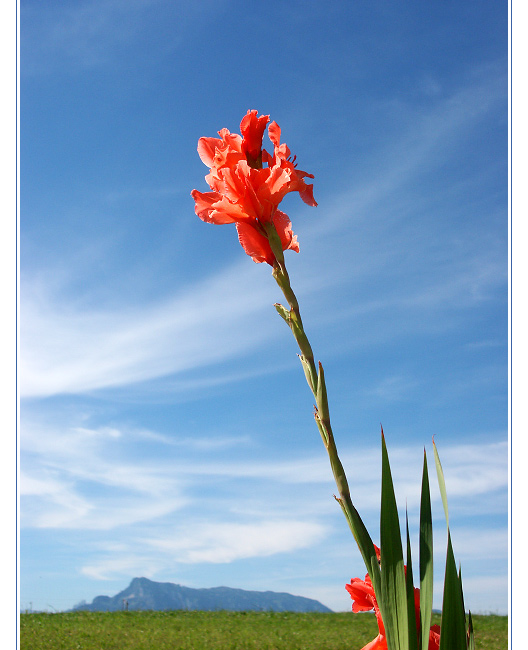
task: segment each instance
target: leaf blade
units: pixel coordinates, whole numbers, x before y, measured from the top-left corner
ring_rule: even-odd
[[[412,559],[407,510],[406,511],[406,518],[407,558],[406,582],[407,602],[408,623],[409,637],[409,650],[418,650],[418,637],[416,625],[417,624],[416,615],[414,586],[412,564]]]
[[[448,530],[448,544],[446,562],[442,611],[442,620],[440,640],[440,650],[467,650],[465,618],[464,607],[462,593],[462,587],[456,565],[451,540],[450,532]]]
[[[388,455],[382,429],[382,480],[380,526],[381,572],[381,583],[382,601],[379,605],[385,627],[388,650],[407,650],[409,642],[408,609],[407,604],[407,593],[399,519]]]
[[[433,534],[431,504],[427,460],[425,449],[424,454],[420,510],[420,540],[419,544],[420,580],[420,609],[421,631],[421,648],[427,649],[432,616],[434,571],[433,562]]]

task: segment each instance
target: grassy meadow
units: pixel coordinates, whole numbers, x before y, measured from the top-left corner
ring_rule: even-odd
[[[378,634],[374,614],[328,613],[289,613],[257,612],[143,611],[137,612],[90,613],[23,613],[20,617],[20,650],[359,650]],[[508,646],[508,621],[506,616],[485,615],[473,617],[477,650],[506,650]],[[433,622],[440,622],[438,615]]]

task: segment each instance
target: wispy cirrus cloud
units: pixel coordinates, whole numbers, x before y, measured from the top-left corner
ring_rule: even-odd
[[[152,304],[122,305],[115,309],[84,306],[78,298],[72,300],[55,287],[42,287],[41,283],[26,279],[22,285],[20,383],[22,397],[41,397],[64,393],[78,393],[128,385],[173,374],[172,387],[177,391],[179,382],[177,375],[241,356],[269,344],[283,329],[268,327],[272,317],[271,305],[278,299],[277,289],[265,269],[249,265],[247,259],[242,258],[231,266],[201,282],[189,285],[178,293]],[[354,324],[354,345],[384,340],[397,334],[429,330],[434,333],[450,327],[451,318],[489,300],[501,290],[507,281],[506,270],[499,252],[481,250],[458,261],[445,262],[434,275],[429,271],[412,286],[385,285],[380,298],[372,298],[368,292],[352,301],[338,301],[328,305],[328,311],[308,305],[312,326],[320,327],[330,320],[335,324],[348,321]],[[303,281],[298,287],[310,304],[310,293],[319,294],[319,306],[327,303],[334,294],[334,289],[321,299],[321,289],[344,281],[353,282],[353,275],[344,277],[332,266],[315,282]],[[234,381],[267,370],[260,367],[242,372],[226,371],[197,378],[186,377],[180,388],[187,391],[209,385]],[[391,312],[392,325],[375,316]],[[402,392],[402,384],[392,379],[393,387]],[[367,317],[370,324],[368,328],[362,324]],[[390,386],[377,387],[386,393]],[[444,310],[442,321],[436,316]]]
[[[223,564],[251,558],[260,558],[299,550],[320,542],[328,532],[327,527],[317,523],[291,519],[267,520],[258,520],[242,523],[225,521],[209,523],[200,522],[171,527],[157,536],[128,539],[118,544],[102,545],[98,554],[81,568],[81,573],[98,580],[108,580],[113,578],[140,574],[150,577],[163,571],[174,570],[176,566],[191,564]]]
[[[247,268],[241,269],[242,260],[207,281],[189,286],[178,295],[153,305],[136,305],[108,311],[79,307],[77,303],[40,292],[36,296],[29,285],[24,285],[21,307],[21,356],[20,361],[21,393],[23,397],[45,396],[60,393],[76,393],[137,382],[217,363],[263,342],[270,336],[260,316],[274,302],[273,285]]]
[[[288,454],[287,459],[271,446],[267,452],[248,435],[242,438],[225,435],[208,436],[206,431],[190,442],[185,433],[165,433],[119,424],[92,426],[87,412],[81,417],[43,417],[38,413],[24,423],[21,493],[23,530],[71,537],[80,557],[75,569],[84,577],[99,581],[127,583],[131,577],[141,575],[166,581],[167,576],[190,576],[182,580],[196,584],[202,571],[208,573],[207,567],[259,561],[284,554],[295,559],[305,552],[322,554],[317,576],[297,580],[295,591],[313,597],[324,597],[324,603],[340,611],[348,606],[342,590],[343,571],[349,570],[352,548],[340,511],[332,498],[335,488],[324,449],[320,454]],[[507,442],[442,445],[440,451],[448,488],[457,557],[471,576],[472,560],[503,562],[507,556],[507,534],[505,526],[497,526],[493,517],[503,517],[507,493]],[[379,513],[380,452],[378,448],[341,445],[341,459],[348,469],[353,498],[374,537]],[[412,534],[417,528],[422,454],[408,445],[389,445],[395,487],[402,514],[407,506]],[[442,568],[445,554],[445,528],[439,494],[434,484],[434,463],[429,462],[436,527],[435,563]],[[285,590],[280,576],[267,576],[264,588]],[[468,516],[492,517],[492,526],[486,518],[474,529]],[[476,556],[473,548],[475,535],[484,537]],[[256,588],[255,577],[247,577],[248,582],[235,585]],[[473,603],[478,595],[466,587],[467,598]],[[324,553],[331,553],[332,567],[325,566]]]
[[[161,539],[144,539],[145,543],[154,549],[169,553],[172,557],[177,556],[182,563],[228,563],[242,558],[272,555],[310,546],[321,539],[326,531],[326,527],[314,522],[279,519],[238,523],[224,522],[215,524],[203,523],[192,527],[191,534],[184,535],[180,533]]]
[[[291,519],[295,512],[304,514],[310,518],[328,514],[327,502],[335,488],[324,453],[315,455],[297,454],[284,459],[271,447],[264,457],[261,449],[249,437],[218,436],[214,439],[204,436],[189,443],[185,433],[168,435],[114,424],[110,427],[90,427],[88,421],[82,426],[66,422],[60,425],[55,417],[53,426],[39,421],[25,422],[20,493],[24,503],[22,525],[30,528],[117,529],[137,523],[177,517],[184,511],[187,518],[195,519],[194,511],[211,510],[217,523],[226,520],[244,522],[258,511],[261,517]],[[451,444],[440,449],[451,500],[459,507],[472,497],[498,494],[507,489],[507,442],[489,442],[480,444],[460,445]],[[376,447],[342,447],[341,456],[345,467],[354,468],[350,473],[350,485],[364,512],[376,512],[379,507],[380,452]],[[400,504],[408,507],[411,519],[418,511],[422,457],[408,446],[391,446],[390,453],[397,496]],[[485,513],[492,514],[490,502],[481,500],[476,508]],[[439,503],[439,492],[432,487],[433,500]],[[306,495],[302,503],[297,502],[299,493]],[[242,494],[237,494],[242,483],[245,487]]]

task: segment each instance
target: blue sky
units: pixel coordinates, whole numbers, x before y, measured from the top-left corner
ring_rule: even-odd
[[[276,120],[301,169],[314,174],[315,209],[292,194],[280,206],[290,217],[302,251],[285,256],[314,352],[325,366],[333,427],[357,507],[376,540],[379,523],[380,424],[384,427],[402,514],[407,503],[415,548],[422,453],[434,434],[446,473],[454,549],[463,573],[466,603],[474,611],[508,611],[508,218],[507,3],[277,2],[262,3],[114,0],[70,3],[21,1],[20,140],[20,599],[22,608],[62,610],[100,594],[113,595],[140,576],[197,587],[225,586],[288,592],[317,599],[338,612],[351,607],[344,583],[366,571],[333,495],[335,490],[293,338],[272,305],[282,298],[267,264],[254,264],[239,246],[234,227],[206,225],[195,216],[190,190],[206,191],[206,169],[196,153],[197,140],[226,127],[235,133],[248,108]],[[445,538],[441,504],[435,488],[436,574],[435,606],[440,606]]]

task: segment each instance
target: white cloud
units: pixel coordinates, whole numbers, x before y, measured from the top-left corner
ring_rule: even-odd
[[[246,437],[241,445],[239,439],[229,436],[203,437],[189,443],[187,435],[161,435],[153,431],[132,429],[118,425],[90,427],[88,421],[62,424],[52,418],[54,426],[30,421],[23,423],[21,496],[24,528],[116,529],[161,518],[168,521],[185,509],[185,516],[197,509],[211,509],[215,516],[228,519],[235,514],[243,521],[254,516],[255,510],[268,517],[295,518],[295,513],[309,519],[339,515],[338,508],[332,509],[332,495],[336,490],[324,450],[317,454],[277,458],[272,448],[267,456]],[[440,449],[453,515],[471,501],[473,513],[489,514],[491,496],[507,489],[507,442],[471,445],[449,445]],[[373,448],[345,448],[341,450],[342,462],[347,472],[354,501],[361,512],[369,517],[379,511],[380,450]],[[418,515],[422,456],[408,447],[388,445],[397,498],[401,507],[408,507],[411,520]],[[438,505],[440,500],[431,453],[428,459],[433,502]],[[231,452],[236,444],[236,456]]]
[[[498,558],[506,561],[508,550],[508,531],[506,527],[481,527],[476,535],[475,529],[462,524],[452,527],[451,538],[456,561],[461,563],[463,575],[467,564],[477,562],[481,564],[485,561],[489,562]],[[435,535],[435,563],[441,567],[445,561],[447,542],[447,535],[445,527],[438,526]]]
[[[98,581],[125,580],[142,575],[158,580],[175,575],[191,575],[185,567],[215,576],[216,567],[233,564],[233,573],[240,587],[239,562],[285,555],[285,561],[295,563],[301,554],[316,554],[322,563],[316,567],[305,566],[305,574],[299,576],[294,563],[286,575],[266,576],[265,588],[314,597],[336,610],[346,610],[350,604],[343,583],[356,574],[362,576],[362,567],[348,576],[350,563],[360,564],[355,547],[332,495],[335,489],[325,453],[288,460],[262,456],[262,450],[247,440],[232,458],[233,438],[218,439],[219,445],[209,445],[207,435],[203,445],[187,445],[184,437],[161,435],[154,431],[130,429],[113,422],[111,426],[91,427],[88,416],[84,420],[59,427],[53,417],[54,426],[28,426],[24,444],[22,495],[23,527],[73,531],[79,558],[76,569],[84,576]],[[501,443],[441,446],[440,451],[446,477],[451,514],[456,521],[453,531],[455,558],[462,562],[466,599],[473,611],[501,608],[504,596],[492,579],[474,585],[475,564],[490,566],[507,560],[507,528],[494,527],[475,521],[475,527],[458,515],[461,504],[471,504],[471,516],[488,515],[490,495],[507,489],[507,443]],[[344,448],[340,454],[349,474],[354,499],[374,538],[379,516],[379,477],[380,451],[376,448]],[[399,504],[409,506],[412,528],[416,529],[422,455],[406,446],[388,446]],[[439,520],[435,520],[435,562],[440,582],[445,553],[445,529],[438,492],[432,492]],[[436,481],[434,464],[429,461],[431,484]],[[152,446],[157,446],[155,458],[144,452]],[[244,588],[256,588],[249,576]],[[80,541],[75,531],[83,531],[86,540]],[[272,561],[283,567],[280,557]],[[436,593],[438,607],[442,598]]]
[[[88,520],[93,513],[94,507],[90,500],[77,493],[71,481],[65,481],[61,478],[49,478],[44,470],[36,477],[22,473],[20,477],[20,493],[22,510],[21,525],[37,528],[46,527],[52,528],[73,527],[84,527],[82,522]]]
[[[63,484],[59,481],[50,477],[43,477],[29,476],[22,471],[19,475],[19,492],[20,496],[38,496],[51,495],[59,493],[63,490]]]
[[[113,427],[90,428],[86,427],[45,427],[27,423],[23,437],[21,455],[21,471],[22,526],[35,528],[110,529],[154,519],[181,509],[187,502],[178,479],[168,472],[160,472],[156,465],[124,459],[123,449],[130,443],[130,438],[121,441],[121,432]]]
[[[21,507],[22,513],[21,524],[23,528],[87,530],[110,530],[154,520],[167,515],[181,509],[188,501],[177,494],[167,493],[162,498],[151,493],[131,495],[127,493],[116,495],[108,486],[104,495],[98,497],[88,493],[80,494],[81,488],[71,481],[56,481],[53,490],[43,481],[31,478],[29,484],[41,483],[38,494],[28,492],[23,483],[21,493]],[[135,486],[134,472],[130,472],[129,480],[124,481],[131,490]]]
[[[508,445],[507,440],[493,443],[451,445],[439,448],[439,453],[448,490],[448,496],[460,497],[477,495],[508,487]],[[434,471],[429,460],[430,472]]]
[[[507,606],[509,590],[508,579],[506,572],[504,575],[484,575],[472,577],[466,577],[462,576],[464,593],[464,600],[467,608],[474,613],[508,615]]]
[[[130,554],[126,545],[121,545],[121,547],[112,549],[113,552],[111,556],[104,558],[99,557],[95,562],[85,565],[80,568],[80,573],[85,576],[100,581],[110,580],[117,577],[143,576],[149,578],[153,578],[159,571],[164,569],[166,564],[160,557],[154,554],[150,556],[140,553]]]
[[[266,345],[276,336],[288,337],[288,332],[279,326],[269,327],[274,317],[272,305],[281,296],[271,277],[261,266],[254,266],[244,257],[229,268],[202,282],[187,288],[178,295],[150,305],[126,306],[107,311],[82,306],[61,296],[57,288],[51,293],[37,283],[23,282],[21,310],[20,392],[22,397],[39,397],[129,386],[135,383],[175,375],[170,382],[171,391],[191,393],[209,386],[220,385],[270,371],[268,367],[253,367],[244,371],[210,372],[215,364],[243,356]],[[503,284],[502,264],[481,252],[465,260],[442,277],[432,277],[426,286],[396,291],[377,300],[367,295],[355,301],[351,308],[346,301],[337,304],[335,310],[310,312],[312,327],[321,327],[329,318],[355,322],[353,342],[358,346],[406,332],[449,327],[450,319],[446,313],[439,322],[438,309],[463,310],[485,299]],[[400,377],[391,377],[376,390],[392,399],[398,399],[414,385],[412,379],[403,384]],[[311,286],[305,281],[298,283],[306,298],[311,291],[320,290],[323,279]],[[187,378],[188,373],[207,368],[205,376]],[[360,328],[364,315],[375,321],[371,327]],[[374,314],[391,312],[391,319],[376,319]],[[345,348],[352,343],[348,340],[343,342]],[[332,283],[330,274],[325,281]]]
[[[197,564],[223,564],[245,559],[270,556],[280,553],[288,553],[311,546],[324,538],[328,531],[327,527],[315,522],[299,521],[292,519],[256,520],[244,523],[226,521],[218,522],[195,522],[191,520],[182,525],[157,531],[157,536],[130,537],[119,545],[102,545],[94,559],[80,569],[83,574],[101,580],[110,579],[117,576],[143,575],[152,576],[159,572],[173,570],[176,565]]]
[[[273,521],[259,521],[247,523],[226,522],[201,524],[186,526],[188,532],[178,530],[162,539],[144,539],[145,543],[176,558],[183,563],[224,563],[251,557],[261,557],[294,550],[310,546],[321,539],[326,531],[322,525],[313,522],[299,521],[292,519],[282,519]]]
[[[40,397],[61,393],[77,393],[138,382],[177,372],[181,373],[212,364],[236,355],[267,340],[270,334],[261,315],[266,309],[270,312],[278,294],[268,274],[257,274],[245,258],[231,267],[202,283],[189,287],[179,295],[158,304],[124,308],[106,312],[80,307],[74,301],[65,302],[53,295],[45,295],[41,287],[34,290],[26,282],[22,288],[21,321],[20,387],[22,397]]]

